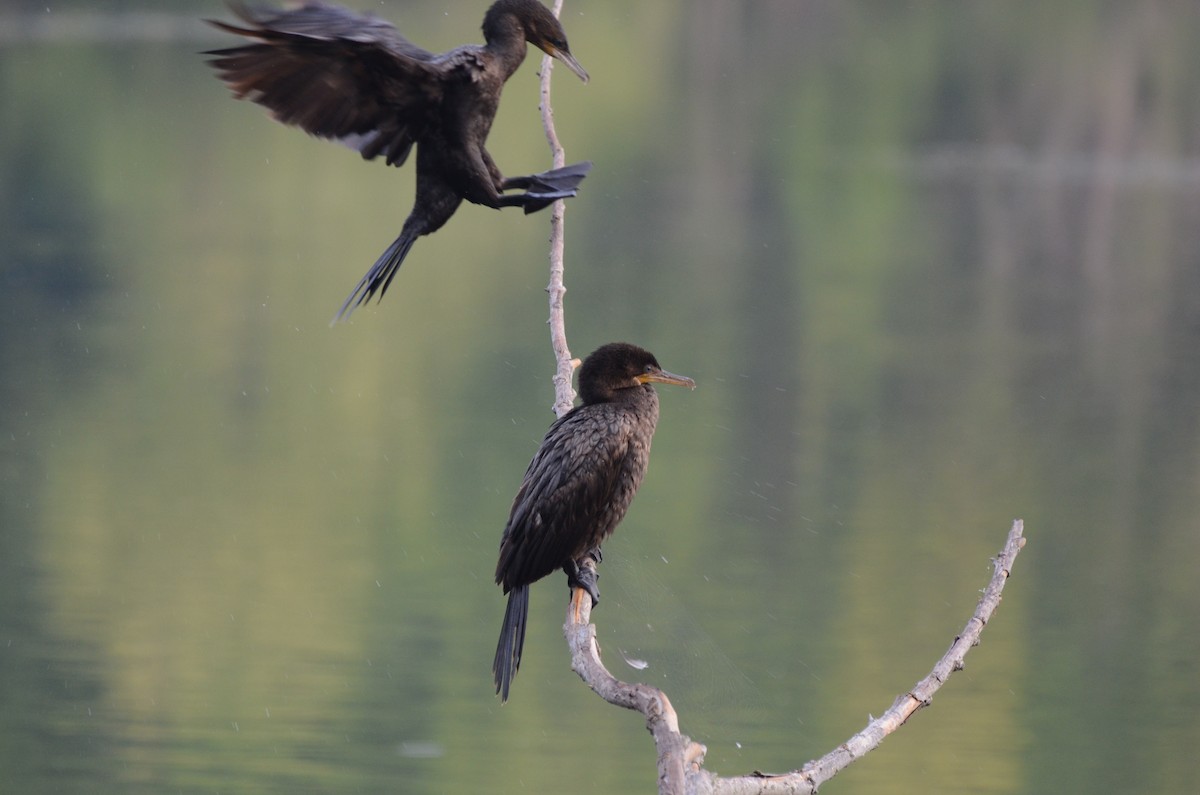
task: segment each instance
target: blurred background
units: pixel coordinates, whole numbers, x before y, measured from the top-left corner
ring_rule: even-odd
[[[555,71],[553,106],[569,160],[592,159],[596,167],[567,211],[567,330],[576,356],[612,340],[633,340],[700,384],[695,392],[666,388],[649,476],[603,563],[598,635],[613,672],[664,687],[717,773],[794,769],[845,740],[927,672],[969,617],[1013,518],[1024,518],[1029,542],[982,644],[924,713],[825,788],[851,793],[1195,792],[1200,789],[1200,489],[1200,5],[1166,2],[1076,3],[566,0],[564,27],[592,83]],[[653,792],[655,751],[639,716],[602,704],[570,671],[561,632],[567,592],[560,576],[535,586],[526,658],[507,706],[493,697],[490,666],[504,602],[491,579],[500,532],[525,467],[553,416],[546,296],[548,216],[464,206],[441,232],[418,242],[383,302],[330,329],[340,302],[394,236],[411,205],[414,176],[272,122],[259,106],[233,101],[197,52],[231,42],[199,20],[230,15],[219,2],[0,2],[0,791],[16,793]],[[509,84],[488,148],[509,175],[547,168],[533,57]],[[390,0],[369,5],[430,50],[477,41],[486,1]]]

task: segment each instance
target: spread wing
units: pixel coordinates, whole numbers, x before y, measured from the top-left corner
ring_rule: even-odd
[[[247,98],[268,108],[279,122],[300,127],[312,135],[339,140],[360,151],[365,159],[384,155],[388,164],[401,165],[436,111],[442,96],[442,74],[454,64],[407,41],[390,23],[370,15],[362,15],[320,2],[309,2],[296,9],[282,10],[231,3],[231,10],[245,23],[244,27],[210,19],[211,24],[223,30],[257,41],[253,44],[211,51],[211,63],[238,98]]]
[[[532,582],[558,569],[571,557],[582,553],[601,540],[592,534],[607,532],[614,495],[623,467],[628,445],[624,435],[615,432],[614,418],[582,406],[552,425],[528,469],[513,503],[511,514],[503,534],[496,579],[507,589],[513,585]]]

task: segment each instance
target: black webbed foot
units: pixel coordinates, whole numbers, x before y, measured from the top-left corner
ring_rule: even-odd
[[[598,573],[593,566],[580,566],[576,560],[570,560],[562,568],[567,575],[569,589],[581,588],[587,592],[591,598],[593,608],[599,603],[598,578]]]
[[[525,214],[530,214],[543,209],[549,206],[555,201],[559,199],[571,198],[577,195],[577,190],[569,190],[565,191],[555,191],[547,193],[533,193],[533,192],[521,194],[518,198],[522,199],[521,203]]]
[[[590,160],[543,172],[526,176],[507,178],[503,180],[502,190],[520,189],[529,191],[533,194],[545,194],[576,190],[593,166]]]
[[[501,196],[495,205],[499,207],[507,207],[518,206],[523,208],[525,214],[529,214],[545,208],[557,200],[574,197],[578,191],[571,190],[544,192],[531,192],[512,195]]]

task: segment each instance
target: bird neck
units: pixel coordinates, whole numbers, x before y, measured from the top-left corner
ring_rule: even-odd
[[[496,3],[488,12],[484,19],[483,30],[485,41],[485,49],[496,57],[500,65],[505,81],[515,73],[525,59],[527,52],[526,34],[523,24],[515,14],[507,10],[503,3]]]
[[[659,400],[656,390],[649,383],[637,387],[621,390],[616,402],[629,410],[637,417],[637,421],[651,430],[656,426],[659,414]]]
[[[623,405],[657,404],[657,396],[652,386],[646,384],[637,386],[620,388],[603,387],[588,389],[584,389],[582,396],[585,405],[603,403]]]

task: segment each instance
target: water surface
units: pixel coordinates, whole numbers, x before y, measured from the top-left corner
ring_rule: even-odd
[[[650,473],[632,512],[607,548],[596,620],[610,667],[665,688],[715,771],[789,770],[841,743],[927,672],[967,619],[1013,517],[1024,517],[1029,544],[983,643],[925,713],[827,787],[840,792],[1194,792],[1200,784],[1200,672],[1197,498],[1200,443],[1200,17],[1184,5],[763,3],[567,3],[571,46],[594,77],[588,86],[556,73],[554,103],[568,155],[597,163],[567,215],[568,336],[577,355],[615,338],[638,342],[701,385],[694,393],[666,388]],[[0,790],[25,793],[298,792],[652,792],[655,754],[639,717],[601,704],[569,670],[560,630],[566,591],[557,577],[534,589],[528,652],[508,706],[492,696],[489,667],[504,603],[491,577],[500,530],[525,466],[553,415],[545,297],[547,216],[464,207],[442,232],[418,242],[384,302],[331,329],[327,322],[409,211],[413,177],[272,123],[257,107],[232,101],[195,52],[221,41],[183,22],[167,36],[5,38],[0,56],[0,650]],[[489,148],[511,174],[546,168],[532,61],[510,85]],[[378,10],[434,49],[474,36],[483,5],[386,2]]]

